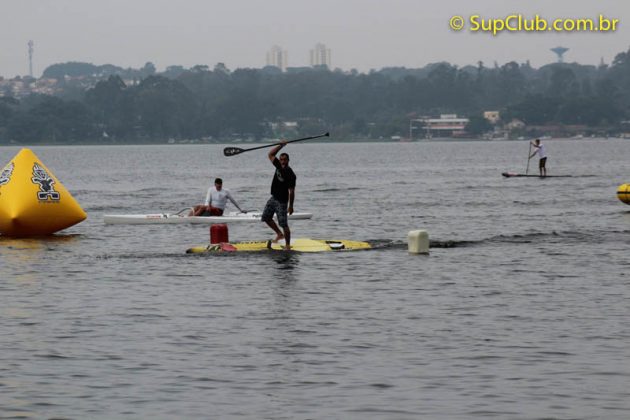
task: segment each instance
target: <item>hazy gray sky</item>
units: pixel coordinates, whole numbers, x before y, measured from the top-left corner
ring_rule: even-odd
[[[556,60],[548,49],[559,45],[570,48],[564,61],[598,65],[601,57],[609,64],[616,54],[630,48],[630,0],[263,0],[0,0],[0,76],[28,75],[28,40],[35,41],[34,74],[37,78],[48,65],[62,62],[77,61],[137,68],[151,60],[160,72],[170,65],[192,66],[198,64],[213,65],[223,61],[229,68],[265,66],[266,51],[276,44],[288,51],[289,66],[309,66],[309,51],[319,41],[332,50],[332,65],[346,70],[355,68],[362,72],[389,66],[421,67],[431,62],[446,61],[459,65],[476,64],[480,59],[490,67],[496,60],[500,65],[510,61],[524,62],[529,59],[534,68]],[[478,14],[485,18],[501,18],[511,14],[521,14],[528,18],[538,13],[545,18],[598,18],[599,14],[621,20],[615,33],[502,33],[494,37],[486,33],[455,32],[448,27],[452,15],[468,16]]]

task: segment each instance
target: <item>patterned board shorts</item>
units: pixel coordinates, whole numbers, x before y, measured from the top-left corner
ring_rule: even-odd
[[[266,222],[272,220],[274,213],[277,215],[278,221],[278,225],[284,228],[288,227],[287,214],[287,210],[288,204],[280,202],[273,197],[271,197],[267,202],[264,209],[260,220]]]

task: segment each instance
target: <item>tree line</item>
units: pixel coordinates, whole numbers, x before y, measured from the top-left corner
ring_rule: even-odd
[[[485,110],[499,110],[504,122],[518,119],[529,125],[560,124],[599,127],[614,130],[630,117],[630,50],[617,54],[611,65],[590,66],[573,63],[553,63],[534,70],[528,63],[510,62],[504,65],[488,67],[481,62],[474,66],[457,67],[448,63],[435,63],[420,69],[386,68],[368,73],[331,71],[326,68],[306,68],[285,72],[272,68],[230,70],[218,63],[213,69],[201,65],[186,69],[173,65],[160,74],[150,62],[138,70],[78,63],[55,64],[44,72],[44,76],[62,79],[82,76],[98,78],[95,86],[73,97],[30,95],[20,100],[10,97],[0,97],[0,144],[13,143],[150,142],[171,139],[220,139],[276,137],[289,127],[300,136],[329,131],[339,138],[379,138],[407,134],[410,118],[451,113],[469,117],[478,124]],[[475,124],[477,132],[489,129],[486,125]]]

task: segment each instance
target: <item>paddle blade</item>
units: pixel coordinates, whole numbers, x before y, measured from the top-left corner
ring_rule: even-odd
[[[223,152],[225,156],[233,156],[242,153],[244,150],[240,148],[234,147],[226,147]]]

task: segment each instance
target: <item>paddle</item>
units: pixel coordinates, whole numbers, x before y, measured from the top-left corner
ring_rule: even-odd
[[[240,154],[244,152],[264,148],[275,146],[282,144],[283,143],[276,143],[250,148],[246,149],[242,149],[237,147],[230,147],[224,148],[224,155],[229,157]],[[329,132],[320,135],[307,137],[288,141],[286,143],[290,143],[307,140],[319,138],[324,137],[329,137]]]
[[[531,140],[529,143],[528,158],[527,162],[526,175],[528,174],[529,165],[531,157]]]

